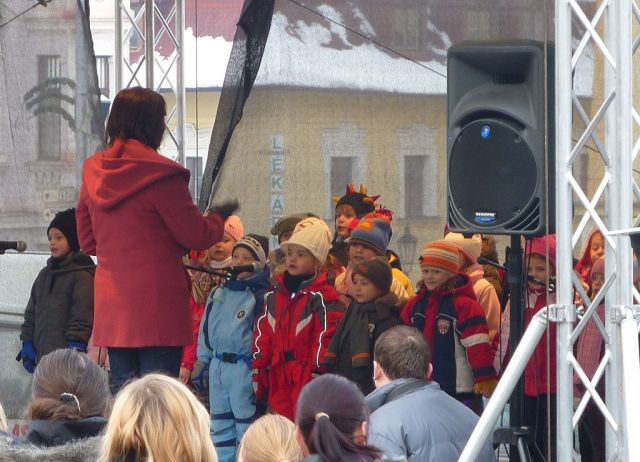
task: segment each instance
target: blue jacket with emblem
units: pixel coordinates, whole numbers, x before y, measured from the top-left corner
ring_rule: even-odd
[[[270,287],[269,270],[266,266],[262,272],[245,279],[231,280],[212,291],[207,301],[199,332],[197,355],[199,360],[209,363],[216,354],[230,353],[246,357],[250,361],[253,339],[253,329],[257,314],[261,312],[264,302],[264,294]]]

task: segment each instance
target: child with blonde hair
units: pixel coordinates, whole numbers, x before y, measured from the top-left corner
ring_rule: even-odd
[[[302,460],[302,451],[295,437],[295,424],[284,416],[269,414],[258,419],[248,428],[243,437],[239,448],[237,462],[297,462]]]
[[[104,438],[100,461],[105,462],[125,461],[130,462],[217,462],[216,452],[210,437],[210,422],[208,412],[187,387],[177,379],[159,374],[149,374],[126,385],[116,398]]]

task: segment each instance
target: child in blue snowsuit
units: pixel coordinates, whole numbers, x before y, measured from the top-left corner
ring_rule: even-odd
[[[270,286],[269,269],[265,261],[269,250],[267,237],[249,234],[242,237],[234,246],[232,256],[232,266],[250,265],[257,261],[262,269],[255,272],[244,272],[213,290],[207,301],[199,332],[197,352],[198,360],[193,371],[192,382],[197,389],[205,388],[208,380],[211,420],[211,434],[220,462],[235,462],[237,446],[250,423],[256,418],[256,409],[252,378],[251,355],[256,314],[262,310],[264,294]]]

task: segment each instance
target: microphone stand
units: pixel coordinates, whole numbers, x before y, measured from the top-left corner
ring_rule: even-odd
[[[510,323],[509,350],[513,355],[522,337],[523,327],[523,310],[524,306],[523,299],[523,252],[520,235],[511,235],[511,246],[507,248],[507,259],[505,263],[506,279],[508,283],[503,290],[503,301],[506,290],[506,296],[510,298]],[[522,426],[523,420],[523,407],[524,388],[521,375],[515,385],[509,401],[509,428],[498,428],[493,435],[493,444],[510,444],[509,462],[526,462],[532,460],[527,445],[533,442],[533,435],[529,428]],[[484,262],[500,268],[495,262],[487,261]]]
[[[231,279],[235,277],[232,273],[225,271],[217,270],[209,267],[193,265],[188,264],[184,264],[184,268],[213,275],[225,278],[226,279]]]

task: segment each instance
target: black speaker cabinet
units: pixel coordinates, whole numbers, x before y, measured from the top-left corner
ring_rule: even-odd
[[[546,229],[545,208],[549,205],[549,226],[552,233],[555,215],[554,198],[555,185],[554,130],[554,68],[553,46],[547,46],[547,99],[545,100],[545,56],[543,43],[531,41],[513,41],[509,42],[465,42],[450,48],[448,56],[447,98],[448,102],[448,224],[451,230],[464,233],[517,234],[532,236],[544,234]],[[547,149],[545,153],[545,136],[548,136]],[[548,125],[545,135],[545,111]]]

